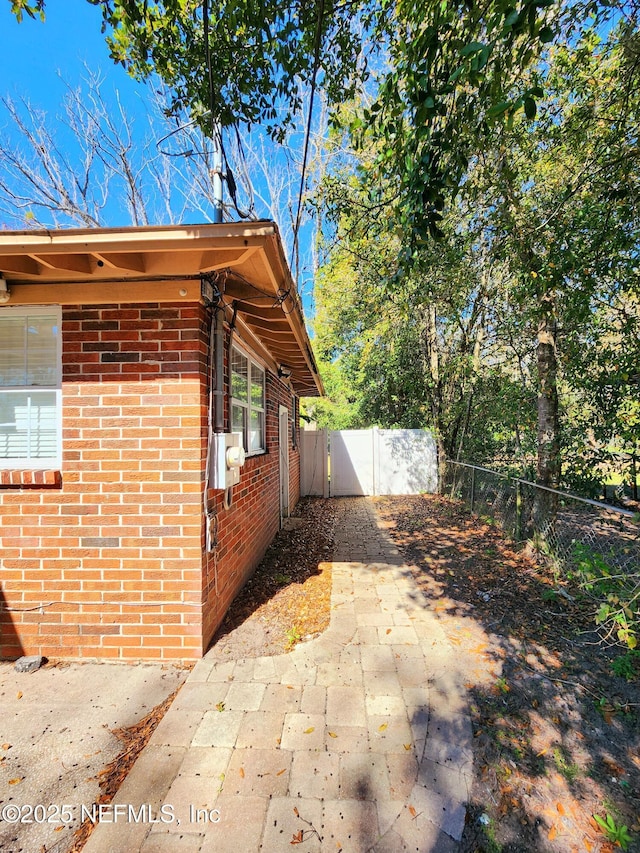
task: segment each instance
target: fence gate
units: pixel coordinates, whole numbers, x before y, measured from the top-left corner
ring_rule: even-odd
[[[369,430],[317,431],[303,431],[301,448],[302,464],[302,495],[338,496],[412,494],[437,491],[437,455],[435,441],[428,430],[385,430],[374,428]]]
[[[327,430],[314,431],[304,430],[300,432],[301,442],[300,450],[301,460],[301,496],[329,496],[328,463],[328,439]]]
[[[371,495],[375,494],[375,480],[374,473],[375,453],[374,430],[344,430],[342,431],[332,431],[329,438],[330,458],[330,496],[341,496]]]

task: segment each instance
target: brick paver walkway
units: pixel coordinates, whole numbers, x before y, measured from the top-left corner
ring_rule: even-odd
[[[333,574],[331,626],[320,638],[297,646],[291,654],[218,663],[205,657],[196,666],[113,801],[121,805],[121,817],[111,808],[109,817],[117,822],[99,824],[85,847],[85,853],[140,851],[144,853],[243,853],[297,850],[303,853],[399,853],[405,851],[444,853],[456,850],[462,833],[472,769],[471,732],[464,691],[453,651],[398,552],[381,527],[372,501],[366,498],[339,499]]]

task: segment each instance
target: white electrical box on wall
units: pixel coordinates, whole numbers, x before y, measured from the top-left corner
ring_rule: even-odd
[[[243,448],[241,433],[215,433],[212,438],[210,461],[210,481],[212,489],[227,489],[240,482],[240,469],[245,463],[245,452]]]

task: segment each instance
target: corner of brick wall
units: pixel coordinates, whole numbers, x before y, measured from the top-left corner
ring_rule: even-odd
[[[202,377],[207,366],[208,326],[204,310],[199,304],[72,306],[63,310],[63,462],[61,476],[55,483],[39,483],[21,473],[23,482],[0,483],[0,553],[3,561],[0,595],[1,656],[8,658],[35,653],[51,657],[185,660],[202,654],[201,513],[202,465],[201,455]]]

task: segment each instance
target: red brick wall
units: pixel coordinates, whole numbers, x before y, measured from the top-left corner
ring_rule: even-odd
[[[286,405],[292,418],[292,398],[290,390],[271,372],[266,371],[266,453],[248,457],[241,471],[240,483],[233,488],[233,501],[228,509],[223,508],[223,492],[210,491],[208,505],[217,544],[212,552],[203,554],[203,594],[205,603],[203,637],[206,648],[236,595],[254,571],[280,526],[279,421],[279,404]],[[300,472],[299,439],[293,449],[291,433],[289,427],[290,511],[297,505],[300,494]],[[225,428],[228,428],[228,402],[225,411]]]
[[[201,649],[201,450],[202,374],[206,360],[207,336],[203,309],[197,305],[142,305],[64,308],[63,313],[63,461],[61,485],[0,488],[0,543],[2,598],[12,612],[0,611],[3,657],[39,653],[51,657],[152,658],[181,659],[197,656]]]
[[[0,656],[9,658],[36,653],[52,657],[146,659],[194,659],[201,655],[233,599],[256,566],[279,526],[278,403],[291,407],[291,392],[271,373],[267,372],[266,453],[247,459],[230,510],[222,507],[222,492],[210,492],[208,501],[217,522],[217,548],[208,554],[205,547],[202,499],[207,438],[207,379],[209,317],[201,305],[144,305],[64,308],[63,313],[63,461],[61,477],[53,474],[20,476],[0,477],[0,630]],[[291,509],[299,498],[299,451],[293,448],[289,431]]]

